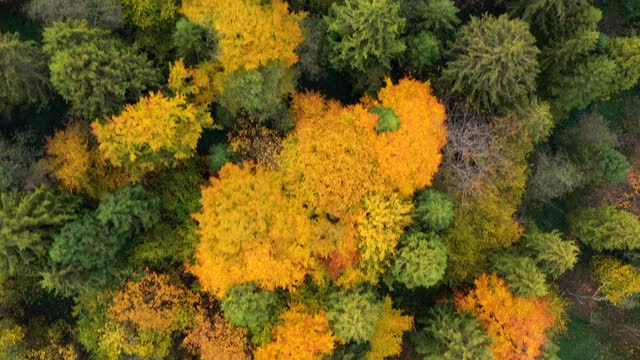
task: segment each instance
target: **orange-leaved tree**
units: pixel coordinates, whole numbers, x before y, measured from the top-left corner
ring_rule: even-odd
[[[199,279],[203,288],[219,297],[223,297],[228,289],[234,285],[255,280],[263,288],[272,290],[276,287],[290,288],[301,283],[313,264],[311,256],[311,226],[309,218],[304,208],[283,193],[280,173],[253,166],[247,162],[241,166],[227,163],[219,172],[219,178],[211,178],[210,185],[202,190],[202,211],[194,215],[199,224],[200,241],[197,247],[196,264],[190,269]]]
[[[217,314],[211,319],[205,314],[204,310],[195,316],[195,326],[187,331],[187,336],[183,339],[182,346],[186,348],[195,355],[199,355],[201,360],[248,360],[251,358],[248,351],[247,330],[233,325],[221,315]]]
[[[182,13],[190,20],[203,26],[211,28],[218,34],[219,39],[220,55],[218,59],[227,74],[243,67],[247,70],[255,69],[273,60],[279,60],[290,66],[297,62],[298,58],[294,50],[303,39],[299,23],[305,17],[301,13],[289,13],[287,3],[282,0],[274,0],[262,5],[260,1],[250,0],[185,0],[182,4]]]
[[[309,314],[305,308],[297,306],[289,309],[281,315],[282,324],[275,327],[272,331],[274,341],[270,343],[258,347],[255,352],[255,360],[287,359],[296,360],[314,360],[320,358],[321,355],[329,355],[333,352],[334,344],[337,339],[333,334],[329,325],[329,321],[324,311],[314,314]]]
[[[46,156],[42,161],[43,166],[52,173],[64,189],[73,192],[84,192],[93,197],[97,198],[105,192],[113,190],[129,181],[128,177],[123,171],[114,168],[101,159],[100,155],[94,145],[94,141],[91,136],[89,127],[78,121],[69,122],[65,129],[56,131],[53,136],[47,138],[45,149]]]
[[[546,331],[554,325],[555,320],[547,301],[543,299],[532,299],[515,296],[510,292],[503,279],[494,274],[489,275],[484,274],[474,282],[476,288],[465,294],[457,292],[455,298],[455,304],[457,308],[468,312],[480,320],[493,341],[491,349],[496,359],[536,359],[541,353],[541,348],[547,339]]]
[[[101,156],[115,166],[123,168],[128,172],[133,180],[138,180],[145,174],[156,169],[175,166],[180,160],[188,158],[194,155],[197,143],[204,128],[210,127],[214,124],[211,116],[203,109],[188,103],[182,94],[172,98],[167,98],[161,93],[150,92],[149,96],[141,98],[136,105],[127,105],[120,115],[113,116],[104,123],[98,120],[92,123],[93,132],[98,139]]]
[[[405,78],[394,84],[387,78],[385,87],[380,90],[378,96],[378,103],[382,108],[392,109],[400,123],[395,131],[382,131],[377,134],[375,151],[381,174],[385,179],[389,187],[393,189],[398,189],[400,193],[406,196],[411,196],[415,190],[431,185],[431,181],[438,169],[442,159],[441,150],[446,142],[446,129],[444,122],[446,118],[445,107],[432,93],[429,83]],[[375,124],[370,124],[369,128],[377,127],[378,118]]]

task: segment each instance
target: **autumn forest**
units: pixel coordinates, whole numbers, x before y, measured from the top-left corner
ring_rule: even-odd
[[[640,360],[640,2],[636,0],[0,0],[0,360],[200,360],[385,360]]]

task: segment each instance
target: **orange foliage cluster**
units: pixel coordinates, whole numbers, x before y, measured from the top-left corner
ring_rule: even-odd
[[[202,190],[202,212],[194,215],[199,224],[200,242],[197,247],[197,264],[190,269],[197,275],[204,289],[222,298],[227,290],[235,284],[251,281],[257,282],[261,287],[272,290],[276,287],[290,288],[302,282],[312,264],[310,243],[311,235],[310,221],[304,209],[283,193],[281,176],[277,173],[247,164],[243,167],[228,163],[219,171],[219,178],[212,178],[210,186]]]
[[[77,120],[69,123],[65,129],[56,131],[52,137],[48,137],[45,148],[46,156],[42,163],[56,178],[64,188],[72,192],[85,192],[96,198],[105,192],[110,191],[128,182],[128,176],[122,171],[112,168],[101,158],[99,153],[93,145],[89,128]]]
[[[289,359],[294,360],[313,360],[318,359],[321,354],[330,355],[334,348],[334,344],[337,339],[332,333],[329,325],[329,321],[324,311],[312,315],[305,312],[305,308],[297,308],[295,307],[288,310],[281,315],[283,323],[275,327],[272,332],[274,341],[265,345],[258,347],[255,352],[255,360],[263,360],[280,359],[285,360]]]
[[[182,345],[195,355],[199,355],[201,360],[249,360],[250,358],[248,351],[247,333],[246,329],[234,326],[226,320],[221,315],[216,315],[213,320],[209,319],[205,314],[201,313],[195,317],[195,326],[188,331],[187,335],[183,340]]]
[[[378,276],[395,248],[402,229],[408,222],[412,208],[405,200],[418,188],[429,185],[441,161],[440,151],[446,139],[444,106],[433,97],[428,83],[405,79],[396,85],[389,83],[381,92],[382,105],[395,107],[401,124],[396,132],[378,134],[375,130],[379,116],[369,112],[365,102],[346,107],[335,101],[328,101],[316,93],[297,94],[294,98],[293,108],[297,118],[296,128],[283,143],[279,158],[278,170],[267,171],[263,167],[246,164],[242,168],[229,164],[221,170],[219,179],[212,179],[210,186],[202,190],[203,210],[194,216],[199,223],[201,240],[197,250],[197,263],[192,269],[206,289],[221,297],[227,289],[240,282],[255,281],[268,290],[277,287],[290,288],[298,284],[314,269],[319,260],[325,264],[330,275],[335,276],[345,272],[342,284],[349,286]],[[366,265],[366,275],[353,267],[360,259],[359,251],[374,263]],[[383,254],[374,257],[375,249],[385,249]],[[391,234],[383,230],[395,228]],[[377,106],[370,101],[368,107]],[[368,197],[376,202],[364,201]]]
[[[109,315],[118,322],[131,324],[141,331],[153,331],[162,334],[169,334],[173,331],[185,328],[190,324],[192,317],[192,308],[199,298],[181,285],[172,285],[168,275],[148,273],[139,281],[129,281],[122,290],[114,296],[113,301],[108,310]]]
[[[475,288],[465,295],[460,292],[456,293],[455,304],[459,309],[469,312],[482,322],[493,342],[491,349],[496,359],[532,359],[536,359],[541,353],[541,348],[547,339],[545,332],[553,326],[555,320],[546,301],[542,299],[531,299],[515,296],[509,291],[503,279],[494,274],[489,275],[484,274],[475,281]]]

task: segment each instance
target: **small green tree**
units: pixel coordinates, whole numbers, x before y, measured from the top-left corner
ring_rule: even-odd
[[[28,273],[35,274],[46,264],[47,256],[53,237],[58,229],[76,218],[79,204],[76,198],[60,193],[45,186],[42,186],[31,192],[15,192],[0,193],[0,273],[9,276]]]
[[[221,169],[224,164],[228,162],[232,155],[228,148],[228,144],[217,144],[212,146],[209,150],[209,155],[208,160],[209,168],[213,173],[217,173]]]
[[[458,26],[461,22],[457,15],[459,11],[453,0],[402,0],[400,3],[400,15],[407,20],[407,27],[410,32],[416,32],[427,31],[433,33],[441,39],[446,39],[456,31]]]
[[[175,30],[173,34],[173,39],[177,55],[184,59],[185,63],[194,65],[206,60],[213,59],[218,53],[216,36],[208,29],[192,22],[184,18],[182,18],[176,22]]]
[[[400,125],[400,121],[395,113],[392,108],[382,107],[375,107],[369,111],[379,116],[378,124],[376,128],[376,132],[392,132],[397,130]]]
[[[331,295],[328,307],[328,317],[335,334],[346,341],[363,342],[369,341],[375,332],[376,322],[383,309],[382,305],[371,291],[361,290],[341,290]]]
[[[34,41],[20,41],[18,33],[0,33],[0,113],[8,117],[9,111],[13,106],[27,103],[34,104],[40,104],[47,101],[49,87],[47,61],[41,50]]]
[[[496,18],[486,15],[481,18],[472,17],[470,21],[464,26],[458,34],[452,48],[453,57],[443,72],[443,79],[452,86],[452,90],[466,95],[471,101],[475,102],[488,109],[499,108],[511,105],[528,96],[535,91],[536,83],[536,77],[540,71],[537,59],[539,51],[535,44],[535,39],[529,31],[529,26],[525,21],[515,19],[511,20],[506,14]]]
[[[593,185],[604,185],[623,181],[631,165],[624,155],[612,148],[606,145],[592,145],[580,147],[574,155],[576,164],[582,172],[587,183]]]
[[[618,65],[621,70],[620,75],[620,90],[630,89],[637,84],[640,77],[640,37],[634,36],[636,37],[617,37],[612,40],[610,45],[612,58]]]
[[[546,281],[545,274],[541,272],[537,266],[535,261],[529,257],[517,255],[510,252],[502,252],[494,254],[491,259],[492,267],[494,271],[505,279],[509,284],[510,289],[515,293],[524,297],[541,297],[546,295],[548,291]]]
[[[407,47],[404,53],[402,62],[412,70],[418,72],[434,64],[439,61],[443,54],[443,46],[441,41],[432,33],[428,31],[422,31],[414,35],[410,35],[407,39]]]
[[[447,259],[447,251],[441,239],[435,234],[414,233],[406,236],[401,241],[402,247],[395,255],[391,269],[391,275],[397,281],[403,284],[410,289],[418,287],[430,287],[434,285],[443,278],[446,269]]]
[[[580,240],[594,249],[599,251],[604,250],[632,250],[640,248],[640,221],[637,216],[629,212],[609,206],[600,206],[598,207],[578,210],[570,214],[568,218],[569,227],[572,234]]]
[[[325,19],[328,27],[328,37],[330,52],[330,62],[337,69],[341,70],[350,69],[366,72],[377,65],[389,71],[391,64],[391,60],[404,51],[405,45],[400,37],[405,24],[405,19],[399,16],[399,4],[392,0],[345,0],[347,1],[334,3]]]
[[[104,195],[95,213],[96,218],[102,224],[102,228],[108,232],[124,238],[131,238],[151,228],[160,221],[160,205],[157,197],[140,185],[135,186],[128,186],[111,193]]]
[[[528,178],[527,187],[527,198],[545,203],[560,198],[583,185],[585,181],[583,172],[570,159],[566,154],[562,153],[551,154],[543,153],[539,153],[532,175]]]
[[[494,360],[493,355],[489,347],[492,342],[484,330],[481,322],[465,312],[457,314],[455,308],[449,304],[438,305],[431,309],[429,317],[423,321],[425,328],[415,337],[416,351],[426,360]]]
[[[561,232],[554,230],[546,234],[540,231],[533,231],[524,235],[522,243],[526,251],[536,262],[542,271],[549,276],[555,279],[567,271],[572,269],[577,262],[579,253],[579,247],[572,241],[563,240]]]
[[[70,22],[58,22],[44,30],[44,50],[51,57],[50,68],[52,85],[73,108],[89,118],[117,112],[126,101],[137,100],[146,88],[157,84],[158,74],[144,55],[139,54],[116,39],[109,37],[107,31],[92,29],[85,20]]]
[[[428,189],[418,192],[415,196],[414,200],[415,206],[415,218],[424,231],[439,231],[447,228],[454,218],[454,212],[453,205],[445,194],[432,189]]]
[[[247,283],[234,286],[228,292],[226,296],[220,304],[225,316],[233,325],[246,327],[251,331],[253,342],[259,344],[270,341],[270,332],[272,327],[277,319],[277,312],[280,305],[280,300],[277,294],[273,292],[267,291],[261,289],[253,283]]]

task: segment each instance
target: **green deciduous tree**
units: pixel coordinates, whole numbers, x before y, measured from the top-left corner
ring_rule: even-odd
[[[618,37],[613,39],[610,44],[612,58],[618,65],[621,70],[620,77],[620,90],[630,89],[637,84],[640,77],[640,37],[634,36],[636,37]]]
[[[632,250],[640,248],[640,221],[637,216],[629,212],[609,206],[598,206],[600,207],[578,210],[568,216],[568,220],[571,233],[581,241],[596,250]]]
[[[110,37],[106,31],[91,28],[86,21],[73,21],[69,22],[58,22],[44,30],[44,50],[51,58],[50,67],[52,85],[73,108],[89,118],[117,112],[126,101],[135,100],[149,87],[157,83],[158,75],[144,55],[138,53],[117,40]]]
[[[445,194],[432,189],[429,189],[418,192],[415,196],[414,200],[415,206],[415,217],[418,223],[424,231],[439,231],[448,227],[454,217],[454,210],[453,205]]]
[[[521,20],[511,19],[505,14],[497,18],[487,15],[481,18],[474,17],[463,27],[458,35],[452,48],[453,58],[448,64],[443,73],[443,79],[452,85],[452,90],[463,93],[471,100],[487,108],[501,107],[510,105],[528,96],[535,90],[536,82],[536,77],[540,71],[537,59],[539,51],[535,44],[535,38],[530,34],[528,24]]]
[[[537,158],[534,169],[527,182],[527,195],[530,199],[542,202],[549,202],[552,200],[560,198],[583,185],[585,181],[585,176],[579,167],[571,161],[569,157],[564,153],[549,154],[545,153],[540,153]]]
[[[525,297],[540,297],[545,296],[548,292],[545,275],[537,266],[535,261],[528,257],[519,255],[509,252],[497,252],[491,259],[493,270],[504,278],[509,284],[510,289],[516,294]]]
[[[246,327],[251,331],[253,342],[259,344],[269,342],[271,329],[275,323],[278,309],[280,305],[280,300],[277,294],[273,292],[260,289],[253,283],[247,283],[234,286],[228,291],[227,296],[221,301],[221,306],[225,316],[233,325]]]
[[[332,65],[338,69],[352,69],[364,72],[373,67],[380,66],[386,70],[390,69],[391,60],[405,49],[405,45],[400,35],[404,28],[405,20],[399,16],[399,4],[392,0],[347,0],[343,3],[333,3],[329,15],[324,18],[328,28],[329,47],[331,52],[330,59]]]
[[[0,33],[0,113],[8,117],[10,110],[13,106],[28,103],[41,105],[47,101],[49,85],[46,59],[41,50],[34,41],[21,41],[18,33]]]
[[[413,233],[405,236],[401,241],[402,246],[399,251],[395,254],[391,270],[391,274],[395,280],[403,284],[408,288],[425,287],[429,287],[434,285],[443,278],[445,272],[447,261],[447,251],[442,241],[436,234]]]
[[[578,246],[572,241],[562,239],[562,233],[556,230],[548,233],[544,233],[540,231],[534,231],[527,233],[523,236],[522,243],[526,252],[534,259],[542,271],[553,278],[557,278],[565,272],[572,269],[578,260],[579,250]]]
[[[60,193],[45,186],[42,186],[31,192],[9,192],[0,194],[0,275],[12,275],[29,273],[34,274],[46,265],[47,253],[57,230],[77,217],[76,213],[79,203],[75,198]]]
[[[457,314],[455,309],[450,305],[439,305],[431,309],[429,316],[424,322],[425,327],[416,337],[416,350],[426,360],[493,360],[494,358],[489,346],[492,342],[484,330],[481,322],[466,312]]]
[[[418,72],[436,63],[442,56],[444,51],[442,42],[432,33],[428,31],[422,31],[414,35],[407,36],[407,47],[402,58],[402,62],[412,70]]]
[[[335,334],[346,341],[365,342],[369,341],[373,335],[376,329],[376,322],[382,311],[382,304],[378,301],[372,292],[364,290],[342,290],[331,295],[327,314]]]

